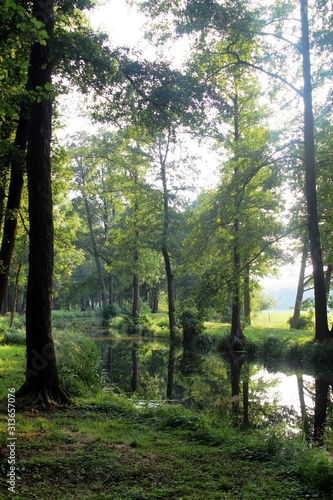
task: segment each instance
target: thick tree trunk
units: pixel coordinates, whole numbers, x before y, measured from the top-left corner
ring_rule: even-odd
[[[18,212],[20,207],[22,190],[24,182],[24,171],[26,162],[22,155],[26,152],[28,128],[28,112],[25,105],[22,104],[15,139],[15,145],[18,150],[18,154],[12,159],[10,180],[4,226],[2,241],[0,252],[0,309],[5,295],[15,243],[17,224]]]
[[[27,292],[26,319],[26,379],[24,384],[17,393],[17,398],[46,406],[68,402],[68,396],[61,388],[59,382],[52,331],[51,312],[52,298],[53,254],[53,223],[50,158],[52,104],[51,99],[43,97],[40,101],[36,100],[31,104],[30,113],[27,158],[30,233],[29,248],[29,270]],[[36,42],[32,47],[29,72],[29,88],[37,91],[51,83],[52,67],[50,63],[50,43],[53,33],[53,1],[33,1],[33,15],[43,21],[49,37],[45,47]]]
[[[316,187],[315,149],[314,142],[314,124],[312,100],[312,90],[309,37],[308,14],[308,4],[307,0],[300,0],[301,19],[302,27],[302,51],[303,73],[304,87],[303,91],[304,111],[304,144],[305,158],[306,192],[309,236],[311,257],[313,269],[315,310],[315,339],[321,341],[330,337],[327,319],[327,307],[325,281],[322,256],[318,218],[318,213]]]
[[[309,251],[309,246],[307,238],[305,242],[304,240],[303,248],[301,264],[298,283],[293,316],[290,321],[290,327],[296,329],[300,329],[300,322],[301,304],[303,299],[304,287],[305,272],[308,255]]]

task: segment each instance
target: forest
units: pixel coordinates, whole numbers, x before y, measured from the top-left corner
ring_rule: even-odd
[[[332,37],[333,5],[330,0],[268,0],[262,3],[252,0],[136,0],[130,6],[143,16],[147,50],[117,45],[110,34],[94,28],[89,14],[101,5],[93,0],[1,0],[0,5],[0,334],[1,424],[6,434],[0,442],[1,469],[9,479],[0,483],[11,498],[47,498],[53,489],[52,475],[66,480],[58,498],[181,499],[329,498],[333,490],[332,442],[332,360],[333,205]],[[270,411],[255,395],[253,377],[260,367],[297,376],[300,413],[280,407]],[[298,286],[293,309],[282,325],[260,324],[258,317],[274,305],[272,297],[263,292],[262,279],[278,275],[286,263],[299,267]],[[86,125],[73,132],[66,124],[66,114],[83,115]],[[8,432],[18,432],[16,455],[8,455]],[[221,480],[218,460],[229,464]],[[64,468],[54,466],[65,448]],[[48,439],[57,454],[49,459]],[[238,487],[234,475],[240,474],[242,486]],[[185,394],[193,404],[185,406]],[[260,379],[265,391],[270,385]],[[36,451],[42,450],[44,463]]]

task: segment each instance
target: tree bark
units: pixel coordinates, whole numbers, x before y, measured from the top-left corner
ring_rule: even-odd
[[[231,338],[233,343],[236,341],[238,344],[244,337],[241,326],[240,303],[240,256],[238,246],[238,240],[239,220],[237,217],[234,222],[234,258],[233,262],[234,266],[234,273],[232,291],[232,310],[231,333]]]
[[[244,319],[247,325],[251,325],[251,307],[250,286],[250,272],[249,265],[246,265],[245,268],[244,273],[245,271],[244,278]]]
[[[168,314],[169,320],[170,342],[168,365],[167,392],[167,397],[171,399],[173,391],[173,381],[175,361],[176,326],[175,308],[174,301],[174,281],[169,254],[166,248],[163,248],[162,251],[165,263],[166,275],[167,279],[168,301]]]
[[[294,308],[293,316],[290,321],[290,327],[296,329],[300,329],[300,322],[301,304],[303,299],[304,287],[305,272],[306,266],[309,250],[309,244],[307,238],[304,242],[303,247],[302,257],[300,270],[297,290]]]
[[[86,197],[84,197],[85,206],[86,210],[87,218],[89,229],[90,237],[93,249],[93,253],[97,269],[99,280],[101,291],[102,301],[102,305],[105,306],[107,305],[107,296],[106,289],[100,257],[98,252],[96,239],[95,237],[89,203]]]
[[[159,156],[161,172],[160,170],[163,189],[163,224],[162,247],[162,252],[164,260],[166,273],[167,283],[168,305],[169,328],[170,336],[170,343],[168,365],[167,390],[167,397],[171,399],[173,391],[173,381],[175,361],[176,323],[175,309],[174,292],[174,280],[168,247],[169,233],[169,194],[167,186],[166,161],[169,149],[170,134],[169,132],[166,149],[163,156],[161,146],[160,149]]]
[[[330,337],[327,318],[327,306],[325,282],[318,218],[318,211],[316,187],[316,174],[315,157],[314,134],[314,123],[312,99],[311,65],[310,60],[309,28],[308,21],[308,4],[307,0],[300,0],[301,21],[302,29],[302,56],[303,76],[304,86],[303,91],[304,113],[304,141],[305,163],[306,191],[308,226],[311,258],[313,267],[314,289],[315,311],[315,340],[322,341]]]
[[[240,348],[244,337],[241,325],[240,302],[240,283],[241,261],[239,246],[239,214],[238,216],[239,208],[239,191],[237,187],[235,194],[234,204],[236,215],[234,219],[233,250],[233,271],[232,294],[232,315],[230,341],[232,350]],[[237,91],[234,98],[234,141],[236,144],[239,140],[239,119],[238,98]],[[238,168],[236,165],[234,172],[234,178],[236,178],[238,173]]]
[[[332,272],[332,265],[330,264],[329,263],[326,270],[325,281],[325,286],[327,298],[329,296],[331,284]]]
[[[20,207],[21,197],[24,181],[24,176],[25,162],[20,153],[25,154],[27,144],[28,126],[28,111],[26,105],[22,104],[14,144],[18,151],[12,160],[11,167],[10,181],[8,195],[2,241],[0,252],[0,310],[2,305],[6,291],[12,258],[15,244],[17,225],[18,212]]]
[[[34,403],[48,407],[58,403],[68,403],[68,396],[61,387],[59,382],[52,331],[51,311],[52,303],[53,251],[53,226],[50,155],[52,107],[51,98],[42,95],[40,100],[36,99],[31,103],[29,118],[29,131],[27,153],[27,163],[30,231],[29,250],[29,270],[27,290],[26,317],[26,379],[24,385],[17,391],[17,398],[26,400],[29,404]],[[51,82],[52,69],[50,44],[53,35],[54,21],[53,11],[54,3],[50,0],[43,1],[35,0],[33,4],[33,15],[44,22],[48,37],[45,46],[38,43],[34,44],[31,51],[29,74],[29,88],[38,93],[40,88],[45,89]]]

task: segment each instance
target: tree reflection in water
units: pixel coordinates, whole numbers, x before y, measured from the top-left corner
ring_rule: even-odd
[[[129,394],[135,392],[139,398],[146,400],[153,399],[162,401],[170,398],[170,385],[167,392],[167,381],[172,380],[173,390],[171,394],[173,399],[188,407],[196,409],[214,412],[222,418],[229,416],[237,422],[245,425],[268,426],[278,423],[285,423],[289,429],[301,429],[306,439],[322,444],[327,420],[327,409],[330,404],[329,390],[333,378],[318,377],[315,379],[297,370],[294,375],[288,375],[282,372],[270,373],[258,363],[253,365],[247,362],[245,353],[228,354],[224,358],[216,352],[205,352],[192,345],[172,346],[155,341],[132,339],[101,342],[101,351],[112,377],[112,382],[122,391]],[[288,373],[293,371],[288,367]]]

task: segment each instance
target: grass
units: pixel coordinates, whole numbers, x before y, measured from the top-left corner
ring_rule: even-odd
[[[253,317],[252,322],[252,326],[259,326],[269,328],[289,328],[288,320],[292,315],[292,310],[268,310],[266,311],[262,311],[258,313]]]
[[[27,499],[48,498],[69,500],[79,498],[91,500],[99,499],[114,500],[199,500],[203,499],[256,500],[281,500],[332,499],[333,467],[328,453],[321,449],[309,448],[300,438],[289,436],[279,427],[273,427],[269,430],[237,429],[227,421],[221,421],[214,417],[193,412],[176,405],[137,408],[131,401],[104,391],[99,387],[76,398],[75,405],[67,408],[58,408],[50,414],[33,408],[16,415],[16,477],[16,492],[6,495],[8,485],[5,478],[8,472],[7,421],[6,400],[9,387],[19,388],[24,378],[24,345],[0,344],[0,399],[5,398],[0,404],[0,452],[1,460],[0,498]],[[269,330],[264,326],[256,325],[246,330],[256,342],[274,338],[280,341],[295,334],[289,330]],[[217,338],[226,333],[226,325],[206,323],[206,335]],[[90,349],[73,337],[83,348],[81,356],[91,357]],[[307,332],[297,332],[298,337],[308,343]],[[155,321],[163,326],[165,315],[160,315]],[[69,331],[58,339],[64,343]]]
[[[328,499],[327,480],[331,477],[332,469],[322,452],[313,457],[313,452],[299,442],[287,440],[276,434],[271,436],[248,432],[241,434],[226,422],[212,425],[206,418],[177,406],[163,406],[153,409],[137,409],[129,401],[109,395],[102,394],[92,399],[81,399],[76,407],[58,410],[50,414],[36,411],[27,412],[17,417],[17,480],[16,493],[9,497],[15,499],[46,498],[51,495],[53,499],[108,499],[112,500],[171,499],[179,500],[222,499],[244,500],[271,499]],[[314,467],[315,459],[321,459],[323,471],[316,485],[306,484],[302,469],[303,454],[307,452],[307,461]],[[2,467],[4,473],[0,483],[1,491],[6,491],[6,465]],[[0,423],[2,430],[6,431],[6,420],[2,416]],[[3,439],[1,451],[6,457],[5,443]],[[311,479],[315,474],[310,466]]]

